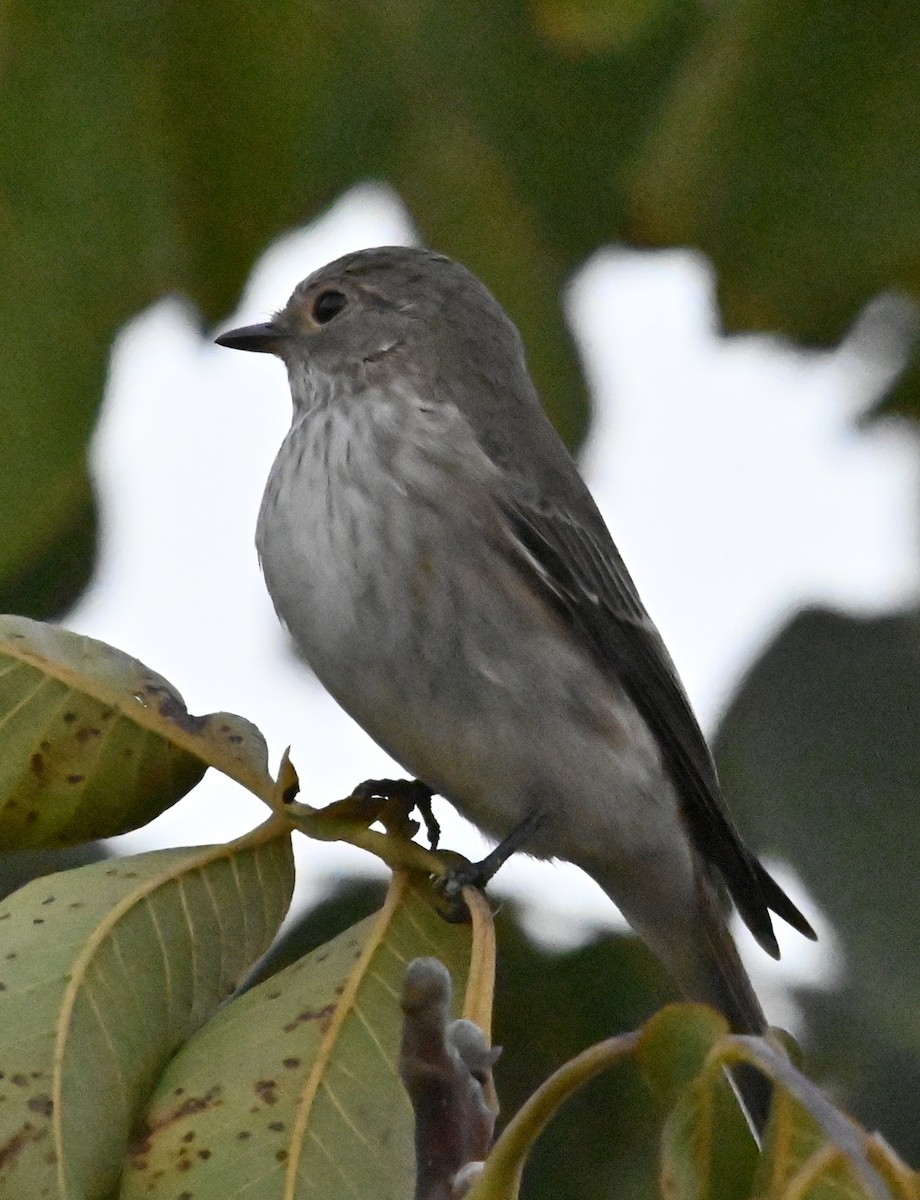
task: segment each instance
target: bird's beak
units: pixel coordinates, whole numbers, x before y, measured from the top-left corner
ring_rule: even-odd
[[[228,348],[246,351],[276,353],[280,344],[286,337],[285,332],[272,321],[234,329],[222,334],[215,339],[217,344]]]

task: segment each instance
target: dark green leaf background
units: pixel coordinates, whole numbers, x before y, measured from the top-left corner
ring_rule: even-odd
[[[611,240],[698,246],[715,261],[726,326],[779,332],[801,343],[833,342],[879,290],[920,294],[920,23],[914,1],[738,0],[709,5],[685,0],[400,0],[396,3],[228,0],[220,5],[9,0],[0,17],[0,599],[32,617],[64,612],[92,571],[95,516],[85,454],[104,384],[111,338],[126,320],[170,290],[192,298],[207,325],[230,311],[255,258],[278,233],[312,219],[351,183],[387,179],[406,201],[423,240],[463,259],[491,285],[522,327],[537,380],[555,421],[573,445],[587,428],[587,395],[559,306],[559,288],[589,254]],[[920,1134],[898,1098],[915,1094],[920,1046],[917,796],[920,779],[917,615],[861,622],[821,613],[803,615],[780,637],[741,689],[719,740],[728,791],[755,846],[792,859],[839,930],[850,970],[838,1000],[816,998],[808,1004],[815,1058],[868,1120],[876,1120],[904,1153],[920,1162]],[[583,984],[631,964],[578,964],[580,1001],[592,1001],[597,1035],[615,1025],[604,984]],[[920,415],[919,371],[908,369],[890,403],[909,417]]]

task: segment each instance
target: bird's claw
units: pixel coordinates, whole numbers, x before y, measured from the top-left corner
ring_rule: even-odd
[[[440,836],[440,827],[433,814],[431,804],[433,790],[420,780],[395,779],[368,779],[356,786],[351,795],[363,800],[377,799],[398,802],[406,805],[407,814],[416,808],[423,819],[431,850],[436,850]]]
[[[463,862],[458,864],[433,881],[436,890],[443,901],[440,910],[445,919],[452,923],[469,923],[471,919],[470,911],[463,896],[463,890],[469,886],[483,892],[491,874],[479,863]]]

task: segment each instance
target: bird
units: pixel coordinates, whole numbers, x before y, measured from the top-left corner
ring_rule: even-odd
[[[402,767],[499,843],[485,862],[484,878],[513,851],[575,863],[596,881],[690,999],[716,1007],[735,1033],[763,1035],[768,1025],[728,927],[725,891],[762,949],[779,958],[771,913],[811,939],[813,928],[744,842],[727,808],[713,759],[670,655],[646,609],[574,460],[540,405],[518,329],[491,292],[463,265],[429,248],[388,246],[349,253],[307,276],[271,320],[224,333],[215,340],[226,348],[274,354],[287,368],[294,416],[270,472],[257,522],[256,545],[276,612],[320,681],[346,712]],[[735,1076],[753,1122],[764,1125],[770,1087],[749,1071]]]

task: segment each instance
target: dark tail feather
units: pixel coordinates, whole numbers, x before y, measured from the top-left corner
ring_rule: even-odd
[[[811,940],[817,940],[817,935],[807,919],[776,882],[756,857],[752,857],[752,865],[764,900],[768,908],[801,934]]]
[[[714,1006],[725,1016],[733,1033],[763,1035],[769,1026],[727,925],[716,891],[706,877],[700,877],[698,889],[699,926],[702,944],[689,948],[682,968],[678,970],[678,980],[691,998]],[[773,1090],[771,1081],[754,1067],[742,1063],[728,1073],[758,1143],[762,1140],[769,1116]]]
[[[693,960],[683,963],[678,970],[678,979],[690,997],[716,1007],[726,1018],[733,1033],[761,1035],[767,1030],[766,1018],[754,991],[713,890],[707,881],[701,881],[699,902],[699,919],[700,944],[688,948],[685,958]]]
[[[607,871],[593,863],[588,868],[589,872],[619,906],[625,917],[672,974],[689,999],[709,1005],[723,1014],[734,1034],[762,1036],[767,1030],[767,1021],[742,963],[725,918],[716,890],[702,865],[697,870],[696,904],[667,916],[660,911],[653,922],[648,920],[648,914],[631,910],[627,897],[620,897],[618,884],[606,885]],[[768,1120],[773,1088],[769,1080],[752,1066],[738,1065],[729,1074],[755,1136],[760,1143]]]

